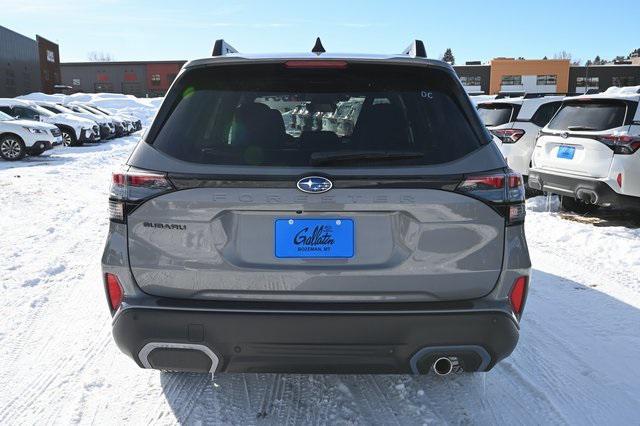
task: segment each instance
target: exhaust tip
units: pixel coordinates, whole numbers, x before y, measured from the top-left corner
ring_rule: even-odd
[[[445,376],[449,374],[453,371],[453,363],[449,358],[445,357],[440,357],[435,361],[433,365],[433,369],[435,373],[441,376]]]

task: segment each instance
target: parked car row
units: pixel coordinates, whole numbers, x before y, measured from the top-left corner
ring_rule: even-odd
[[[57,145],[72,146],[79,146],[89,142],[97,142],[128,135],[141,129],[141,121],[135,117],[116,115],[93,105],[77,103],[64,104],[52,102],[36,101],[31,101],[9,98],[0,98],[0,156],[5,160],[12,161],[21,159],[28,155],[34,156],[39,155]]]
[[[563,208],[580,213],[587,213],[601,205],[640,210],[640,86],[621,88],[613,87],[602,93],[574,96],[528,96],[490,100],[478,102],[478,111],[485,125],[500,141],[500,148],[509,166],[524,176],[529,191],[540,191],[560,195]]]

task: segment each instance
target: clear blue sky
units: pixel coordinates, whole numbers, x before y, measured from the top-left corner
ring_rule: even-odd
[[[450,46],[459,64],[467,60],[487,60],[499,56],[538,58],[564,50],[583,61],[598,55],[608,59],[618,55],[627,55],[633,48],[640,48],[640,0],[590,1],[537,0],[533,1],[469,1],[465,0],[381,1],[322,0],[316,1],[199,1],[73,0],[0,0],[0,24],[32,38],[39,34],[59,43],[62,61],[85,61],[90,51],[108,52],[117,60],[145,60],[190,59],[209,55],[215,38],[224,38],[242,52],[286,52],[310,50],[316,37],[320,35],[328,51],[343,52],[392,53],[401,51],[413,38],[424,39],[429,57],[438,57]]]

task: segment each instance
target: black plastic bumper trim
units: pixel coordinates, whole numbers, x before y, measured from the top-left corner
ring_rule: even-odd
[[[143,367],[138,355],[144,346],[151,342],[163,342],[205,345],[221,360],[216,372],[325,373],[345,374],[354,373],[415,374],[411,364],[414,355],[425,348],[435,347],[479,346],[491,356],[488,365],[479,364],[487,372],[500,360],[508,356],[516,346],[519,334],[517,325],[513,318],[502,312],[438,313],[351,313],[347,314],[294,312],[288,313],[194,311],[163,309],[127,308],[117,313],[113,325],[114,339],[121,350]],[[177,365],[182,371],[190,371],[190,365]],[[196,372],[199,366],[192,366]]]

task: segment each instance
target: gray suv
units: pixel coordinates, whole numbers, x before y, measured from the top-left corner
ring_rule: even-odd
[[[113,174],[110,198],[110,227],[102,261],[105,291],[113,318],[113,335],[118,347],[141,367],[175,371],[331,373],[410,373],[414,374],[487,371],[513,351],[519,337],[519,324],[528,289],[530,262],[524,231],[524,192],[521,175],[510,171],[449,64],[426,58],[424,45],[417,40],[403,54],[379,56],[329,55],[317,45],[313,53],[287,56],[242,55],[218,40],[213,57],[187,62],[172,86],[154,120],[122,170]],[[352,101],[363,104],[348,136],[331,130],[285,128],[282,115],[301,102],[322,105]]]

